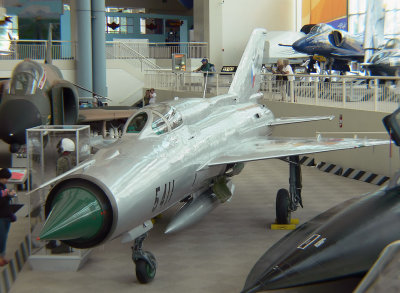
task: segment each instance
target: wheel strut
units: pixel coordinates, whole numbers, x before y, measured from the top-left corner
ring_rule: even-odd
[[[289,190],[284,189],[280,189],[277,194],[276,203],[276,220],[278,224],[289,224],[291,217],[291,212],[296,211],[299,205],[303,208],[301,193],[302,185],[301,168],[300,163],[299,156],[291,156],[286,160],[289,164]]]
[[[134,245],[132,248],[132,259],[136,266],[136,276],[139,282],[143,284],[151,282],[155,277],[157,265],[156,260],[154,256],[151,252],[147,251],[143,251],[142,246],[143,246],[143,242],[147,236],[147,233],[146,233],[135,239]]]

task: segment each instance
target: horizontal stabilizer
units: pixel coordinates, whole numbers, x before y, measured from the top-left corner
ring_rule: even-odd
[[[333,120],[334,118],[334,116],[330,115],[332,116],[321,116],[301,117],[292,117],[278,118],[272,121],[267,125],[272,126],[273,126],[285,124],[289,124],[306,122],[324,120]]]

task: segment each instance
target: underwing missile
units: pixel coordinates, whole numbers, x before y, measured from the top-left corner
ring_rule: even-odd
[[[201,194],[197,197],[193,199],[189,199],[176,214],[167,227],[164,234],[174,233],[186,228],[202,219],[204,216],[213,210],[222,203],[220,198],[209,188],[207,191]],[[228,183],[231,194],[233,194],[234,190],[234,185],[230,182]]]

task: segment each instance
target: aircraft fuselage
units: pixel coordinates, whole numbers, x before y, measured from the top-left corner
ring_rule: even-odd
[[[150,108],[138,110],[137,114],[144,113],[148,116],[146,124],[140,133],[125,133],[120,140],[95,154],[93,158],[95,163],[83,171],[70,176],[66,178],[69,188],[75,188],[73,180],[83,180],[99,187],[106,196],[108,203],[108,209],[112,210],[113,217],[107,219],[109,227],[108,232],[89,244],[69,242],[70,245],[89,247],[96,245],[109,238],[115,238],[141,224],[148,219],[157,215],[191,194],[208,187],[217,176],[223,175],[226,170],[226,165],[210,167],[205,171],[197,172],[204,164],[217,155],[223,155],[225,150],[238,143],[247,137],[262,136],[268,135],[270,130],[266,123],[274,118],[271,111],[264,106],[251,102],[235,104],[233,95],[225,95],[209,99],[199,99],[176,101],[170,103],[182,117],[183,123],[175,129],[159,135],[153,126],[157,110]],[[46,214],[53,207],[52,199],[56,198],[60,187],[56,186],[50,194],[46,206]]]

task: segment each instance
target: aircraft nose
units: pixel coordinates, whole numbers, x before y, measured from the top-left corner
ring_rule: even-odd
[[[103,222],[103,211],[95,195],[88,191],[78,188],[69,188],[62,192],[55,198],[55,202],[40,234],[39,238],[43,240],[66,240],[80,238],[89,238],[95,235],[101,227]]]
[[[9,144],[14,144],[14,143],[22,145],[25,144],[25,130],[32,127],[38,126],[42,124],[40,112],[34,104],[26,100],[19,99],[6,101],[0,106],[0,138],[4,141]]]
[[[82,183],[83,180],[69,179],[69,185],[60,187],[56,186],[50,193],[46,202],[46,213],[48,216],[39,236],[39,240],[59,240],[66,241],[70,246],[81,248],[87,248],[95,246],[103,240],[109,233],[112,223],[113,216],[112,209],[109,203],[102,194],[101,190],[86,182]]]
[[[273,267],[264,271],[260,270],[254,270],[254,268],[247,278],[245,285],[241,293],[249,293],[258,292],[270,289],[275,289],[280,287],[281,283],[285,282],[286,273],[277,266]]]
[[[305,41],[302,39],[300,39],[296,41],[292,44],[292,48],[298,52],[303,53],[307,53],[305,49]]]

